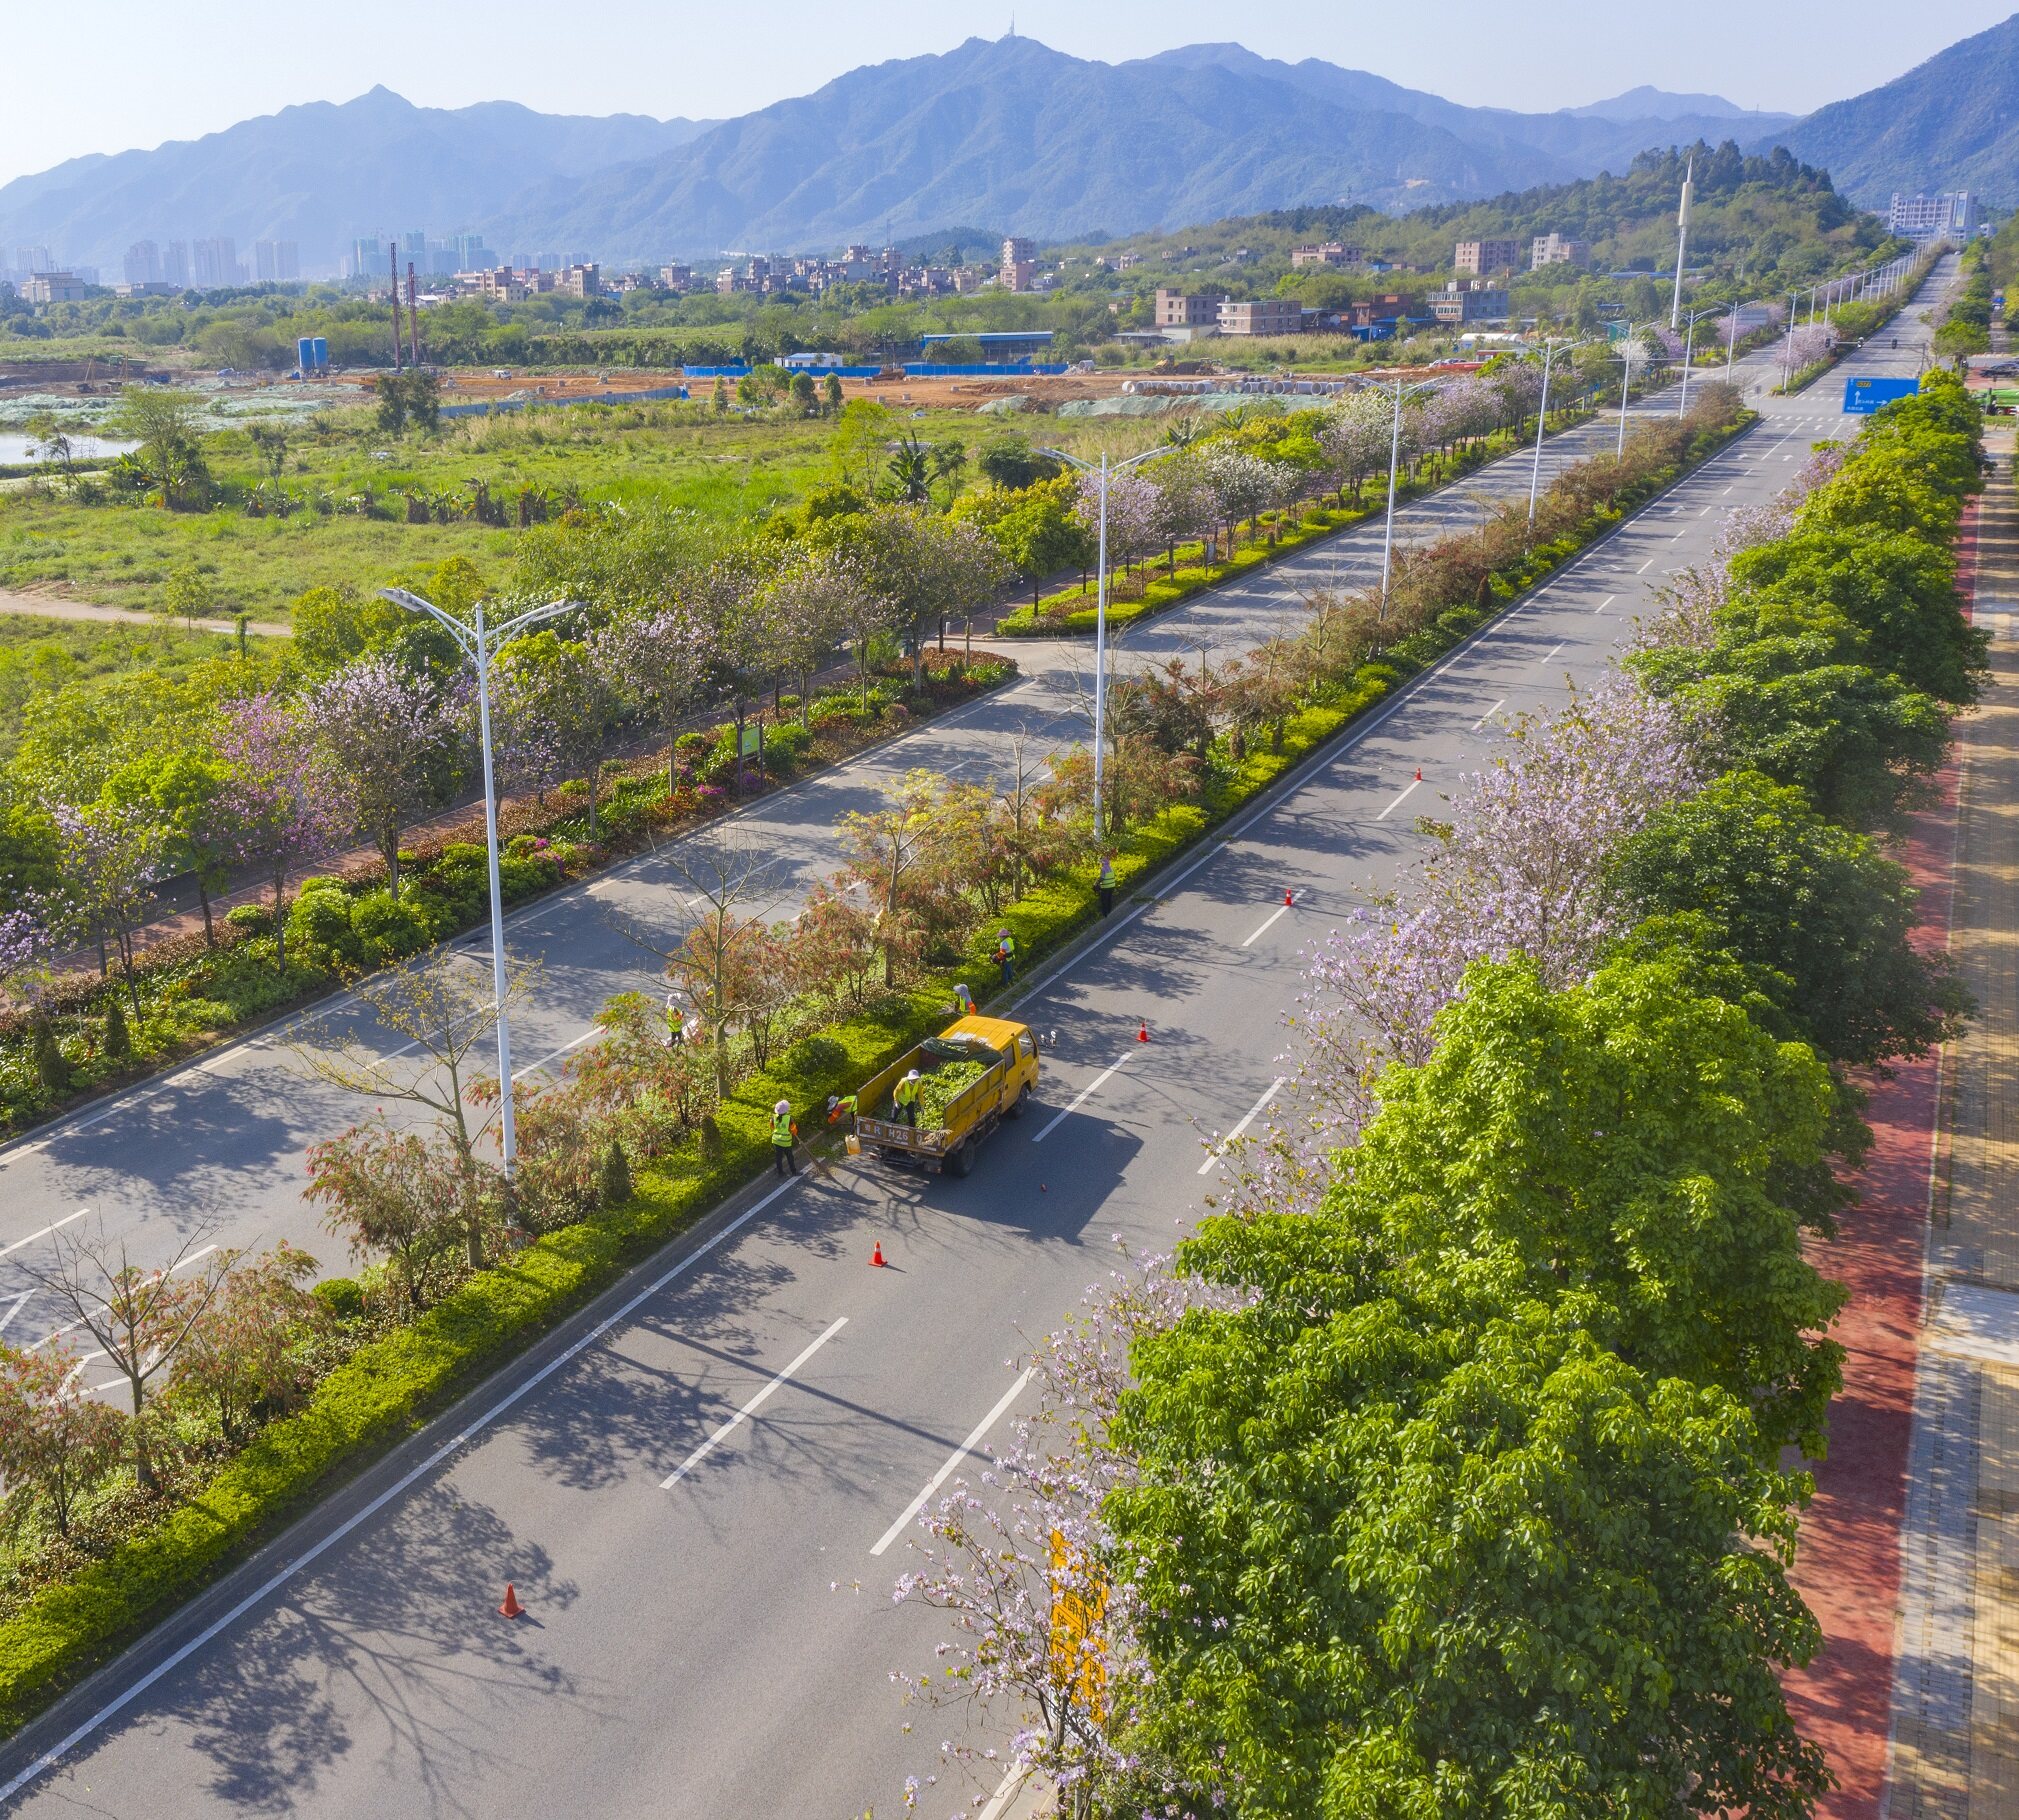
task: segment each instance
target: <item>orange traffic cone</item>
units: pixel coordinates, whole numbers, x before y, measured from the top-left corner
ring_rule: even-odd
[[[1286,888],[1284,892],[1283,902],[1286,907],[1291,907],[1294,903],[1294,893],[1292,889]]]
[[[870,1262],[872,1267],[884,1268],[888,1266],[882,1253],[879,1241],[875,1244]]]
[[[1422,782],[1422,776],[1421,767],[1415,769],[1414,781],[1418,782]]]
[[[1148,1034],[1146,1021],[1139,1023],[1138,1043],[1148,1043],[1150,1039]]]
[[[499,1614],[509,1619],[515,1619],[525,1614],[525,1609],[517,1600],[514,1584],[508,1581],[504,1600],[499,1608]]]

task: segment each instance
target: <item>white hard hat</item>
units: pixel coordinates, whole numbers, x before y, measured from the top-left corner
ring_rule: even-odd
[[[790,1107],[789,1100],[781,1099],[774,1106],[774,1115],[784,1115],[789,1113]]]
[[[921,1078],[918,1070],[912,1068],[905,1077],[907,1081],[915,1081]]]

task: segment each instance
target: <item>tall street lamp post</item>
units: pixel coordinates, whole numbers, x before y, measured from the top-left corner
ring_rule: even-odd
[[[1169,450],[1161,446],[1154,446],[1124,460],[1112,462],[1104,450],[1097,464],[1052,447],[1039,451],[1071,467],[1098,475],[1096,662],[1093,741],[1094,757],[1092,816],[1094,833],[1097,840],[1104,836],[1104,800],[1103,796],[1107,644],[1105,628],[1108,589],[1107,550],[1107,512],[1109,479]]]
[[[1536,433],[1532,461],[1527,523],[1532,532],[1537,507],[1540,459],[1548,406],[1550,374],[1554,357],[1557,352],[1569,353],[1588,343],[1583,340],[1562,340],[1544,339],[1544,363]]]
[[[1686,416],[1688,387],[1693,357],[1693,335],[1696,322],[1717,313],[1716,305],[1692,313],[1686,319],[1685,352],[1678,409],[1678,418]],[[1736,306],[1732,306],[1735,321]]]
[[[1403,404],[1406,398],[1437,388],[1438,381],[1426,381],[1411,385],[1398,378],[1392,382],[1393,408],[1391,435],[1391,456],[1385,517],[1381,585],[1379,601],[1380,613],[1384,620],[1390,592],[1394,520],[1399,466],[1399,448]]]
[[[474,627],[405,589],[379,589],[380,598],[434,619],[452,635],[475,669],[478,688],[480,744],[484,789],[500,1103],[500,1142],[503,1167],[508,1180],[516,1171],[516,1141],[510,1044],[506,1006],[507,985],[490,704],[490,671],[498,649],[529,627],[580,607],[577,601],[556,601],[519,614],[499,625],[490,626],[482,600],[474,608]]]

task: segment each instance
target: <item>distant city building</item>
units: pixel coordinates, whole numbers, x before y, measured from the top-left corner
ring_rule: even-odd
[[[1459,240],[1455,247],[1454,267],[1459,273],[1483,276],[1515,269],[1524,251],[1521,241],[1514,238]]]
[[[1255,300],[1223,301],[1218,309],[1217,325],[1221,334],[1232,336],[1271,336],[1297,333],[1302,327],[1303,308],[1295,299],[1269,298]]]
[[[1175,290],[1160,288],[1155,293],[1156,326],[1161,329],[1169,328],[1212,329],[1218,326],[1220,306],[1226,301],[1222,294],[1189,295]]]
[[[298,280],[300,275],[298,243],[291,240],[275,240],[261,239],[254,244],[254,278],[260,282],[286,282]]]
[[[377,280],[389,270],[388,250],[379,235],[354,238],[342,262],[343,276],[354,279]]]
[[[87,293],[87,285],[77,274],[67,271],[43,271],[30,275],[21,284],[20,295],[28,304],[36,305],[83,301]]]
[[[557,275],[556,290],[581,299],[601,294],[599,267],[595,262],[584,262],[571,265]]]
[[[20,246],[15,249],[14,269],[26,277],[51,272],[56,265],[47,246]]]
[[[1920,192],[1910,197],[1897,192],[1892,195],[1888,219],[1889,231],[1895,235],[1916,240],[1951,238],[1962,239],[1975,233],[1981,222],[1981,205],[1976,195],[1962,190],[1928,195]]]
[[[1563,236],[1552,230],[1549,234],[1533,237],[1530,256],[1530,270],[1539,270],[1552,265],[1564,264],[1581,266],[1588,261],[1590,254],[1589,242]]]
[[[1005,239],[1002,244],[999,265],[999,281],[1003,288],[1016,292],[1030,290],[1035,273],[1035,244],[1030,238],[1013,236]]]
[[[1387,326],[1411,318],[1422,318],[1425,314],[1422,298],[1403,293],[1387,293],[1351,303],[1341,314],[1348,326],[1361,330],[1370,330],[1378,326]]]
[[[171,240],[163,247],[161,279],[175,289],[188,287],[190,272],[188,242],[181,240]]]
[[[673,264],[662,266],[659,270],[659,282],[663,288],[678,293],[683,293],[693,288],[694,276],[692,269],[684,265]]]
[[[197,288],[228,288],[238,286],[243,280],[233,238],[228,236],[216,236],[194,241],[191,250],[192,280]]]
[[[1291,264],[1294,269],[1314,268],[1341,268],[1359,265],[1364,258],[1363,249],[1335,242],[1294,247],[1291,253]]]
[[[1468,286],[1454,281],[1429,298],[1431,314],[1440,325],[1457,325],[1505,320],[1510,312],[1509,293],[1475,278]]]
[[[488,269],[458,271],[454,280],[457,288],[465,294],[489,301],[518,301],[528,294],[523,275],[506,266]]]
[[[127,249],[122,261],[123,277],[127,284],[144,286],[160,282],[163,276],[160,249],[156,242],[148,239],[134,243]]]
[[[803,351],[782,356],[776,364],[789,370],[816,372],[842,367],[849,364],[847,357],[841,353],[825,351]]]
[[[171,295],[179,288],[162,281],[128,281],[115,282],[110,288],[115,296],[124,298]]]

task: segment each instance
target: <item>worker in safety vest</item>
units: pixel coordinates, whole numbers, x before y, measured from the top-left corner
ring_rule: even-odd
[[[833,1125],[845,1116],[851,1121],[851,1127],[858,1110],[858,1099],[856,1095],[850,1094],[843,1096],[829,1096],[827,1103],[827,1123]]]
[[[665,1003],[666,1046],[677,1049],[683,1045],[686,1015],[677,993],[668,993]]]
[[[1001,983],[1006,987],[1013,982],[1015,967],[1015,941],[1006,927],[998,930],[996,941],[996,955],[999,963]]]
[[[796,1138],[796,1126],[792,1120],[789,1101],[781,1099],[774,1106],[771,1135],[776,1173],[781,1177],[796,1173],[796,1162],[793,1155],[793,1148]]]
[[[972,1016],[976,1008],[972,992],[965,983],[957,983],[954,988],[954,1004],[951,1009],[959,1016]]]
[[[916,1125],[918,1100],[921,1082],[920,1073],[915,1069],[910,1071],[898,1082],[893,1090],[893,1115],[895,1122]]]

